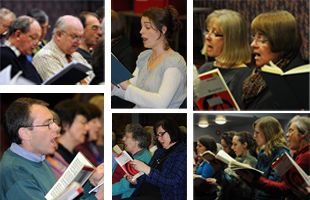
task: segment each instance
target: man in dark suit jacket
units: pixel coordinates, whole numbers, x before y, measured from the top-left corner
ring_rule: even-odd
[[[1,59],[0,68],[1,71],[9,65],[13,66],[12,67],[11,72],[11,78],[15,76],[19,71],[22,71],[22,76],[36,84],[42,84],[42,79],[33,65],[28,61],[26,56],[32,53],[32,52],[38,44],[41,34],[41,28],[38,22],[32,18],[27,16],[21,16],[15,20],[10,24],[9,31],[9,38],[3,45],[0,50],[0,61]]]

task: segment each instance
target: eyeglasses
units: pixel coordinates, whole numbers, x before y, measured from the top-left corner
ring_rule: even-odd
[[[102,29],[102,27],[101,26],[93,25],[91,28],[92,30],[96,32],[97,31],[99,30],[97,29]]]
[[[70,35],[67,33],[65,32],[67,31],[61,30],[61,32],[62,32],[70,37],[71,37],[74,42],[84,42],[85,40],[85,38],[81,36],[74,36]]]
[[[257,44],[257,45],[261,45],[269,41],[269,40],[266,39],[264,40],[257,38],[256,38],[253,36],[251,36],[251,42],[252,44],[255,40]]]
[[[207,36],[209,33],[209,36],[213,39],[217,37],[223,37],[223,34],[219,34],[212,32],[211,32],[207,30],[206,29],[203,33],[204,36]]]
[[[49,131],[50,130],[52,129],[52,125],[55,123],[57,126],[56,121],[54,118],[53,120],[48,123],[49,124],[43,125],[29,126],[24,126],[25,128],[38,127],[48,127]]]
[[[163,136],[167,131],[163,132],[159,132],[158,134],[156,134],[157,139],[159,137],[163,137]]]
[[[291,134],[296,130],[298,129],[296,128],[289,128],[288,131],[289,134]]]
[[[34,45],[37,45],[39,42],[39,38],[34,38],[33,36],[25,34],[26,35],[27,35]]]
[[[52,25],[49,25],[45,26],[41,26],[42,29],[46,29],[46,30],[52,27],[50,26]]]

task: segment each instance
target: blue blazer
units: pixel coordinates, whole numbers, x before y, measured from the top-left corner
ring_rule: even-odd
[[[184,142],[179,143],[175,145],[177,145],[172,153],[168,157],[163,164],[162,171],[160,171],[151,167],[151,171],[150,171],[149,175],[144,175],[137,179],[138,182],[136,186],[136,189],[132,195],[133,196],[138,196],[140,188],[144,182],[150,183],[160,188],[162,199],[167,200],[181,200],[186,199],[187,195],[187,153],[186,146]],[[149,165],[150,166],[164,153],[165,149],[159,148],[161,149],[157,149],[150,162]]]

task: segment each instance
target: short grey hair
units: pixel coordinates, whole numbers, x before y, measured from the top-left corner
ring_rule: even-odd
[[[53,30],[53,38],[55,35],[57,30],[61,30],[65,31],[65,30],[68,25],[68,20],[66,20],[66,17],[71,15],[65,15],[60,17],[59,17],[56,22]],[[75,16],[71,16],[77,19],[79,21],[81,20]]]
[[[23,33],[27,33],[30,29],[30,25],[35,21],[34,19],[28,16],[20,16],[10,24],[9,31],[9,36],[10,36],[14,35],[17,30],[19,30]]]
[[[53,33],[53,37],[55,35],[57,30],[64,30],[66,28],[67,24],[65,19],[64,16],[62,16],[58,18],[56,22],[52,33]]]
[[[6,8],[1,8],[0,11],[0,22],[5,16],[10,15],[11,15],[12,19],[14,19],[15,21],[16,17],[16,16],[13,12]]]
[[[132,139],[139,142],[138,146],[141,148],[147,148],[149,146],[150,142],[150,137],[144,128],[139,124],[128,124],[125,129],[125,133],[126,132],[132,133]]]
[[[290,120],[288,124],[289,126],[294,122],[296,126],[296,127],[298,130],[298,134],[302,134],[306,133],[306,139],[309,143],[310,137],[310,119],[309,117],[296,115],[297,116],[295,116]]]

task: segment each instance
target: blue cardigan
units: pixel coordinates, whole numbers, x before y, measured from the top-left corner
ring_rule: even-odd
[[[287,152],[290,156],[290,152],[288,148],[284,147],[276,147],[272,150],[272,154],[270,159],[267,159],[267,157],[264,153],[264,149],[260,150],[255,167],[257,169],[264,172],[262,176],[270,180],[278,182],[281,182],[282,180],[278,174],[271,168],[272,163],[276,161],[284,152]],[[256,199],[259,200],[278,200],[282,199],[282,197],[278,195],[274,194],[266,193],[261,190],[259,190],[256,194]]]
[[[162,171],[156,170],[158,169],[151,168],[149,175],[144,175],[137,179],[138,182],[136,186],[136,189],[132,195],[133,196],[138,196],[140,188],[144,182],[150,183],[160,188],[162,199],[168,200],[172,199],[177,200],[181,200],[186,199],[187,195],[187,153],[186,146],[184,142],[179,142],[181,143],[174,144],[177,145],[175,148],[163,164]],[[157,149],[149,164],[150,167],[166,150],[161,148],[162,149]]]

